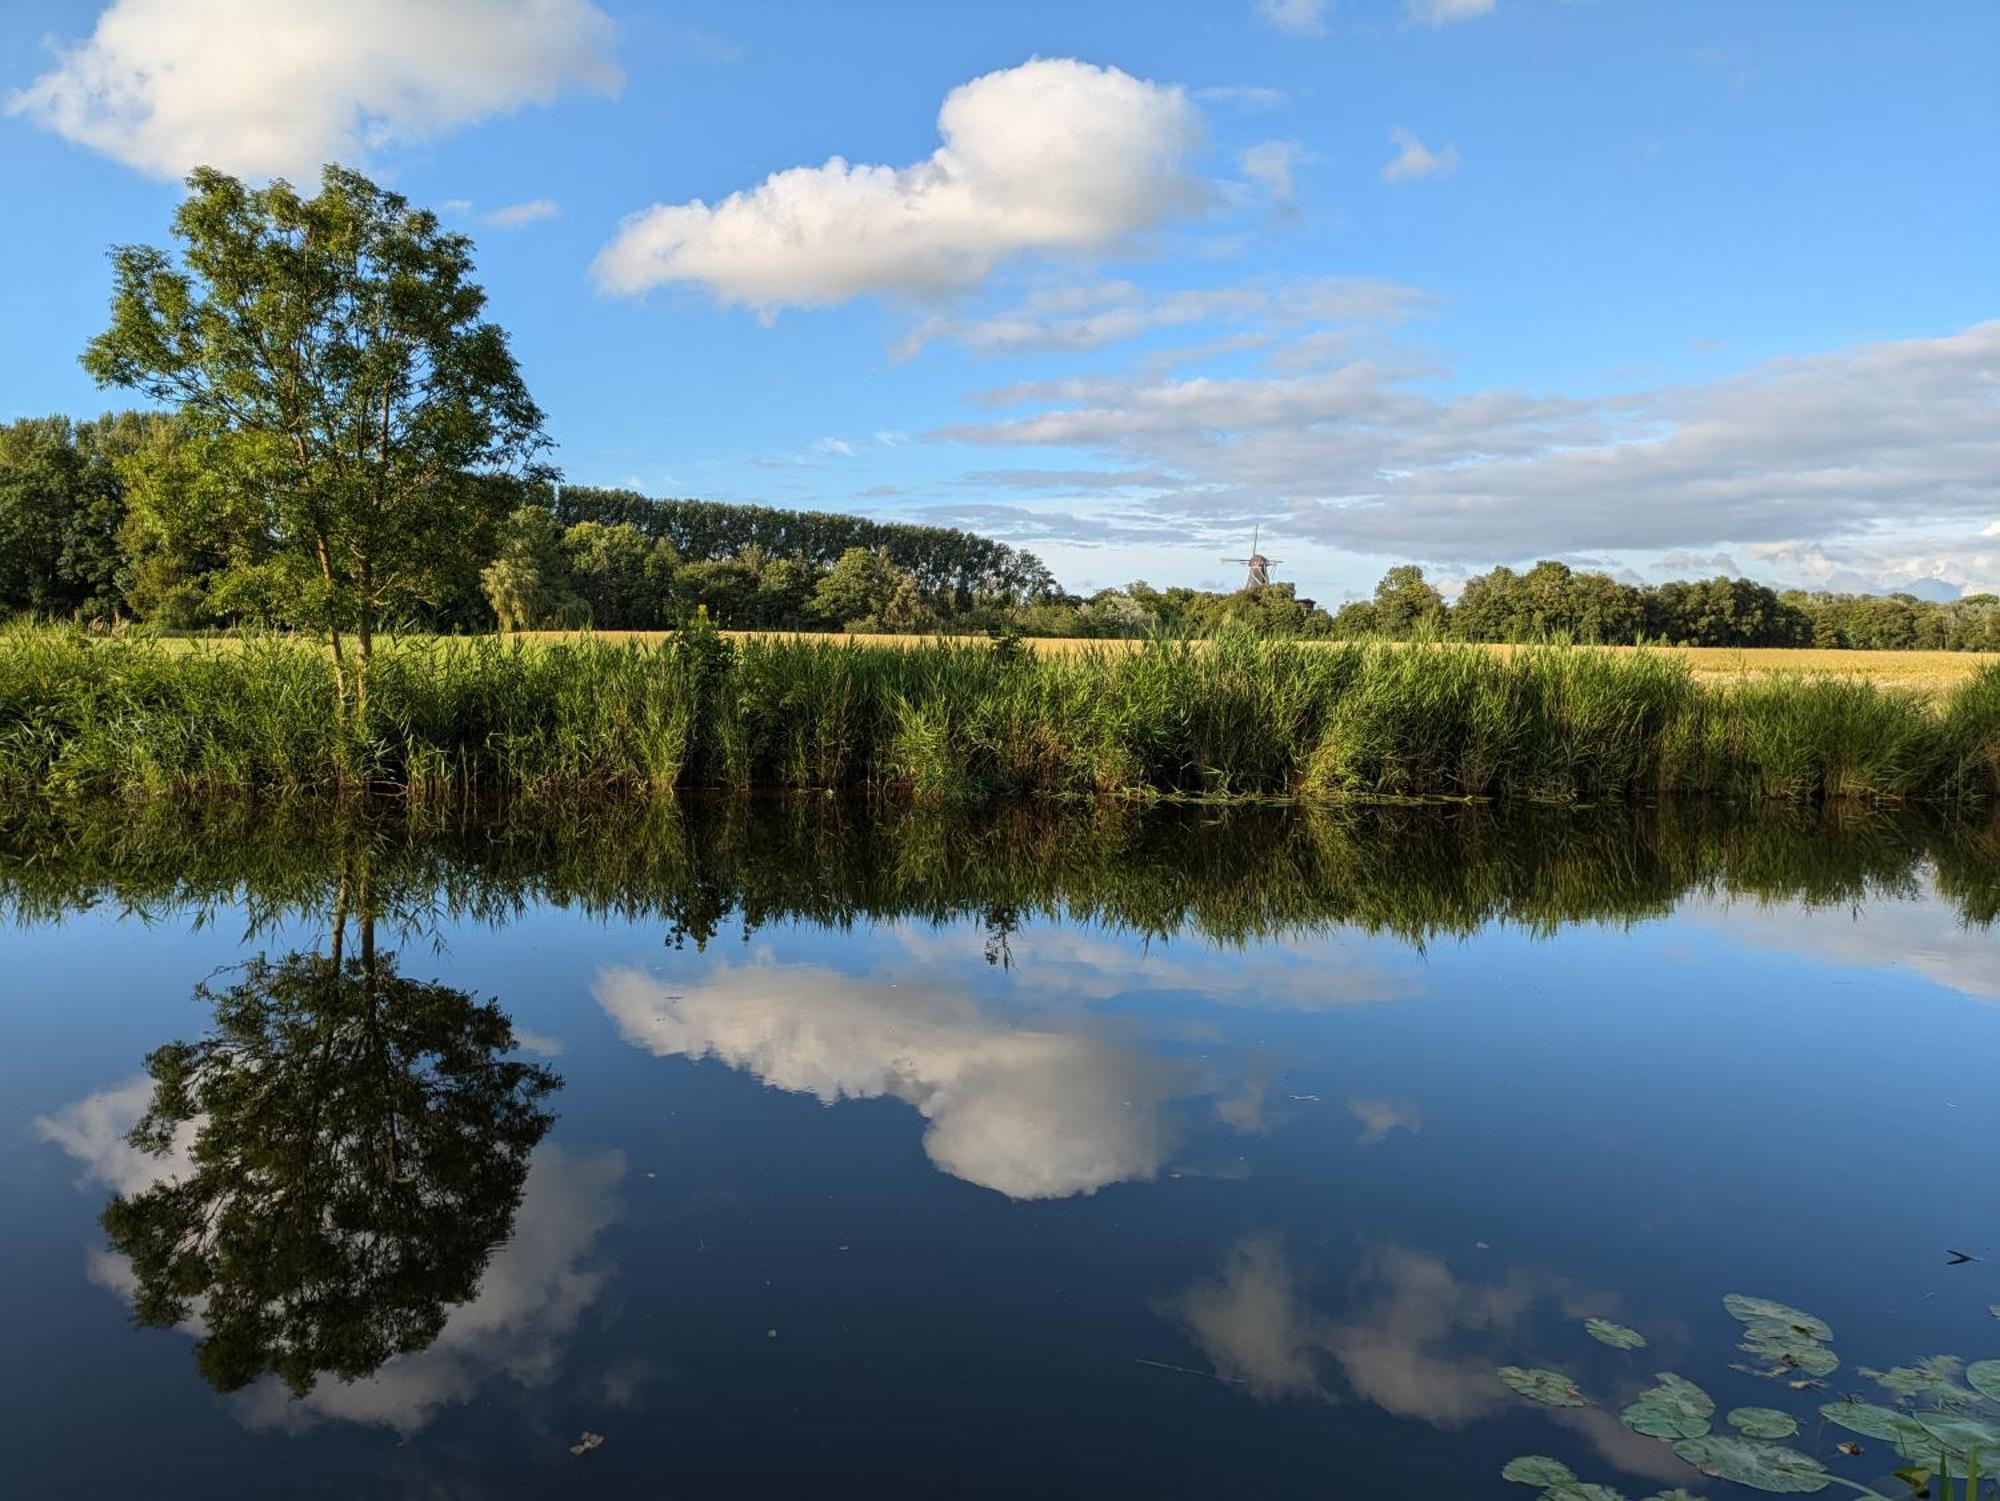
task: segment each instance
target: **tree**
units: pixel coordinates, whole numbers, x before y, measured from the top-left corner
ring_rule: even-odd
[[[116,247],[111,325],[88,345],[82,363],[101,384],[134,388],[177,409],[201,467],[239,512],[254,516],[269,556],[228,563],[283,573],[288,617],[326,631],[343,713],[364,724],[375,634],[385,614],[439,597],[464,557],[467,534],[494,521],[502,489],[476,482],[482,473],[532,466],[549,441],[500,327],[484,319],[485,293],[472,280],[472,242],[359,174],[329,165],[317,197],[305,198],[281,178],[258,190],[213,169],[196,169],[171,227],[183,246],[179,260],[152,246]],[[350,668],[343,642],[350,634],[356,653]]]
[[[590,607],[574,587],[562,535],[554,516],[539,507],[525,506],[514,511],[503,531],[499,555],[481,573],[481,586],[502,631],[572,628],[590,622]]]
[[[817,583],[811,599],[811,610],[820,619],[835,627],[874,618],[885,608],[897,586],[897,571],[883,550],[855,547],[847,549]]]
[[[1392,567],[1377,584],[1374,596],[1374,623],[1377,632],[1402,640],[1421,628],[1431,628],[1442,623],[1445,605],[1439,591],[1426,581],[1421,567],[1406,564]]]
[[[164,1157],[192,1132],[184,1169],[135,1194],[114,1196],[101,1217],[112,1246],[132,1260],[138,1322],[168,1328],[200,1309],[197,1366],[218,1390],[235,1390],[271,1372],[302,1396],[325,1374],[355,1380],[435,1340],[453,1307],[473,1299],[488,1261],[511,1231],[532,1152],[553,1121],[541,1103],[562,1081],[547,1069],[504,1057],[516,1046],[511,1025],[496,1003],[397,975],[393,955],[377,952],[364,879],[359,885],[359,954],[343,955],[347,913],[336,914],[331,953],[256,957],[223,989],[197,988],[215,1019],[207,1037],[162,1046],[146,1059],[154,1087],[149,1108],[130,1134],[133,1145]]]

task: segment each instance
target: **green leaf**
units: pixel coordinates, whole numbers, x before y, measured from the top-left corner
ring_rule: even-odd
[[[1546,1456],[1531,1455],[1515,1457],[1506,1464],[1501,1473],[1503,1479],[1512,1482],[1547,1487],[1575,1480],[1574,1472],[1562,1462]]]
[[[1886,1442],[1899,1443],[1915,1425],[1910,1415],[1877,1405],[1856,1400],[1842,1400],[1825,1403],[1819,1409],[1822,1416],[1834,1423],[1851,1431]]]
[[[1542,1493],[1542,1501],[1627,1501],[1622,1493],[1611,1487],[1595,1483],[1586,1483],[1572,1480],[1551,1486]]]
[[[1562,1407],[1586,1406],[1589,1401],[1571,1379],[1558,1372],[1543,1369],[1506,1366],[1498,1369],[1499,1378],[1520,1395],[1547,1405]]]
[[[1747,1325],[1744,1338],[1738,1348],[1768,1361],[1793,1367],[1815,1377],[1824,1377],[1839,1367],[1838,1358],[1832,1351],[1815,1340],[1798,1334],[1794,1325],[1776,1320],[1758,1320]]]
[[[1942,1412],[1923,1412],[1908,1415],[1917,1431],[1907,1433],[1898,1443],[1898,1452],[1912,1461],[1929,1463],[1950,1458],[1962,1474],[1971,1455],[1976,1452],[1985,1455],[2000,1455],[2000,1427],[1991,1421],[1970,1415]]]
[[[1647,1345],[1647,1340],[1642,1334],[1626,1326],[1600,1318],[1593,1317],[1585,1320],[1584,1326],[1587,1333],[1594,1339],[1615,1349],[1628,1350],[1642,1348]]]
[[[1967,1367],[1964,1373],[1967,1384],[1981,1395],[1994,1402],[2000,1402],[2000,1360],[1982,1360]]]
[[[1707,1434],[1716,1403],[1699,1387],[1670,1371],[1657,1374],[1657,1384],[1644,1391],[1620,1416],[1627,1426],[1642,1434],[1668,1440],[1694,1438]]]
[[[1734,1317],[1743,1323],[1772,1322],[1787,1325],[1797,1337],[1815,1341],[1829,1341],[1834,1337],[1831,1328],[1824,1321],[1790,1306],[1763,1298],[1733,1293],[1723,1297],[1724,1308]]]
[[[1895,1367],[1885,1372],[1861,1367],[1861,1374],[1868,1376],[1894,1395],[1907,1399],[1926,1397],[1946,1402],[1977,1401],[1973,1393],[1957,1384],[1954,1378],[1960,1369],[1959,1362],[1951,1356],[1932,1356],[1918,1362],[1915,1367]]]
[[[1674,1445],[1676,1454],[1705,1474],[1771,1493],[1809,1493],[1819,1491],[1830,1482],[1822,1464],[1783,1445],[1729,1435],[1713,1434],[1682,1440]]]
[[[1727,1415],[1726,1421],[1748,1437],[1760,1439],[1779,1439],[1791,1437],[1798,1432],[1797,1422],[1788,1414],[1778,1410],[1764,1407],[1746,1407],[1733,1410]]]

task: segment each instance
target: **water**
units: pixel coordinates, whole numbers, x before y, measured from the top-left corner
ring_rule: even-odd
[[[1812,1411],[1842,1390],[1875,1391],[1856,1366],[2000,1354],[2000,1214],[1993,1195],[2000,948],[1994,831],[1879,820],[1396,812],[1336,817],[1275,810],[963,819],[792,803],[574,817],[452,817],[425,831],[385,818],[154,813],[10,830],[0,840],[4,1304],[0,1375],[15,1496],[526,1496],[1499,1495],[1508,1457],[1543,1453],[1636,1497],[1676,1483],[1726,1494],[1615,1416],[1658,1369],[1684,1372],[1729,1407],[1775,1405],[1809,1419],[1798,1446],[1864,1483],[1899,1465],[1884,1445],[1845,1459]],[[1843,1365],[1821,1392],[1754,1375],[1720,1297],[1735,1290],[1785,1300],[1830,1321]],[[148,1054],[205,1039],[153,1066],[207,1065],[151,1155],[124,1139],[154,1096]],[[1503,1364],[1559,1369],[1596,1400],[1567,1410],[1522,1403],[1493,1374]],[[1642,1330],[1650,1347],[1622,1353],[1583,1334],[1592,1314]]]

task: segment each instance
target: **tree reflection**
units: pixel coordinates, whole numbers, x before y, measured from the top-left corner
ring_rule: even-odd
[[[328,952],[252,958],[223,986],[202,984],[195,995],[213,1008],[214,1026],[201,1040],[172,1042],[147,1057],[154,1094],[130,1138],[135,1146],[165,1157],[185,1124],[193,1125],[192,1146],[177,1174],[142,1191],[114,1196],[101,1218],[113,1246],[133,1263],[137,1321],[155,1327],[198,1321],[197,1364],[212,1386],[230,1392],[273,1372],[301,1396],[325,1373],[349,1380],[371,1374],[392,1356],[424,1349],[438,1336],[452,1308],[473,1298],[489,1260],[509,1235],[533,1150],[553,1121],[541,1103],[561,1082],[550,1070],[504,1057],[516,1046],[510,1021],[495,1002],[399,975],[392,953],[378,952],[365,881],[343,881]],[[357,952],[346,952],[350,920],[357,930]],[[347,892],[363,893],[351,920]]]

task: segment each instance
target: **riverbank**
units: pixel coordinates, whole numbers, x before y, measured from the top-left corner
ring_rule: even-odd
[[[1750,800],[1982,801],[2000,795],[2000,666],[1986,666],[1947,692],[1927,695],[1805,674],[1707,683],[1671,652],[1302,644],[1239,638],[1092,648],[1051,655],[979,642],[886,647],[842,638],[724,638],[707,631],[653,641],[463,639],[391,642],[377,654],[366,727],[342,725],[332,671],[322,650],[291,639],[164,645],[44,630],[0,635],[0,797],[296,795],[373,789],[421,801],[480,793],[544,796],[667,793],[681,787],[875,789],[941,802],[1012,796],[1523,800],[1572,804],[1694,794]]]

